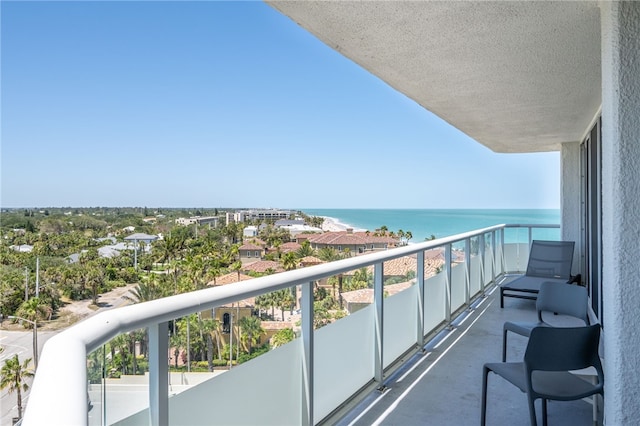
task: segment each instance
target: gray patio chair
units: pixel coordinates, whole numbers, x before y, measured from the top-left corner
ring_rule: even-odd
[[[552,281],[560,283],[565,283],[571,280],[571,271],[575,243],[572,241],[554,241],[534,240],[531,245],[527,268],[525,274],[511,281],[500,286],[500,307],[504,308],[504,298],[508,297],[535,300],[539,291],[541,283],[547,281]]]
[[[543,426],[547,426],[547,400],[566,401],[577,400],[597,394],[603,395],[604,374],[598,352],[600,325],[596,324],[591,326],[566,328],[558,327],[537,327],[532,330],[527,346],[523,362],[486,363],[483,367],[483,375],[481,413],[481,425],[486,426],[487,387],[488,375],[490,371],[502,377],[517,387],[527,395],[531,426],[537,426],[535,400],[542,399]],[[585,380],[570,372],[591,367],[595,368],[597,375],[597,382],[593,383]]]
[[[513,332],[522,336],[529,337],[533,328],[541,326],[554,326],[558,322],[551,323],[543,319],[543,313],[550,313],[569,316],[582,320],[585,325],[589,325],[588,308],[588,296],[587,289],[581,286],[575,285],[551,282],[542,282],[536,302],[536,307],[538,322],[516,322],[508,321],[504,323],[503,332],[502,362],[506,362],[507,340],[507,336],[508,332]]]

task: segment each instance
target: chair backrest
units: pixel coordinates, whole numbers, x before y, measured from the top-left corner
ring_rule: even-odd
[[[528,375],[534,370],[551,371],[565,371],[578,370],[590,367],[594,367],[598,373],[599,383],[603,382],[602,367],[598,352],[600,333],[600,324],[595,324],[590,326],[565,328],[561,327],[535,327],[531,333],[524,356],[525,367]]]
[[[552,241],[534,240],[531,245],[527,268],[525,275],[534,277],[570,279],[572,266],[575,242],[571,241]]]
[[[536,302],[536,308],[539,321],[542,322],[542,312],[551,312],[563,315],[568,315],[582,320],[585,325],[589,325],[588,306],[588,295],[586,287],[575,285],[552,282],[543,282],[540,287]]]

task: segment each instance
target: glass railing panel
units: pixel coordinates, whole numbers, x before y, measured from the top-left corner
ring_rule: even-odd
[[[87,358],[87,369],[88,391],[87,397],[88,417],[88,424],[91,426],[103,425],[103,402],[105,395],[104,391],[105,379],[104,375],[106,360],[105,356],[106,354],[105,347],[103,346],[89,354]]]
[[[504,246],[500,238],[502,233],[500,232],[496,234],[496,259],[495,263],[496,273],[498,275],[505,273],[504,262],[504,256],[503,252]]]
[[[398,358],[409,348],[416,343],[417,313],[418,290],[416,285],[411,285],[409,288],[397,294],[384,298],[384,304],[383,329],[384,333],[383,346],[384,354],[383,359],[385,368]]]
[[[529,244],[529,229],[524,227],[508,227],[504,229],[504,240],[506,244],[517,243],[524,243]]]
[[[561,235],[560,228],[532,228],[532,240],[540,240],[557,241],[561,241]]]
[[[494,254],[492,236],[491,232],[484,234],[485,247],[484,260],[485,260],[484,267],[484,282],[485,286],[491,283],[493,279],[494,275]]]
[[[464,263],[452,263],[451,278],[452,282],[451,289],[451,311],[454,312],[460,308],[463,307],[466,302],[465,290],[466,284],[466,273]]]
[[[88,407],[89,411],[88,420],[90,425],[110,425],[122,420],[141,410],[149,407],[149,393],[148,354],[146,344],[146,330],[140,330],[121,334],[112,339],[99,349],[89,354],[88,361]]]
[[[374,377],[374,306],[370,305],[336,322],[316,330],[314,345],[314,418],[316,422],[322,419],[340,405]],[[297,413],[301,408],[297,407]]]
[[[446,319],[445,301],[446,299],[446,278],[444,273],[442,272],[425,279],[425,292],[423,305],[424,307],[424,333],[427,334],[436,328],[440,323]]]
[[[301,341],[297,339],[230,370],[222,370],[209,377],[198,377],[193,375],[208,373],[198,373],[186,374],[186,380],[190,380],[194,383],[183,391],[170,397],[169,402],[169,425],[210,424],[238,425],[255,424],[257,418],[262,425],[300,424],[301,389]],[[133,425],[148,424],[148,410],[144,410],[118,423],[121,425]]]
[[[465,241],[461,241],[452,244],[451,257],[451,270],[452,306],[452,311],[456,310],[466,303],[466,293],[467,279],[465,259]]]
[[[482,266],[480,257],[477,253],[471,255],[470,266],[470,294],[472,298],[482,290],[482,283],[481,278]]]
[[[527,264],[528,261],[529,247],[528,243],[505,243],[504,252],[504,260],[506,272],[511,273],[525,273]]]

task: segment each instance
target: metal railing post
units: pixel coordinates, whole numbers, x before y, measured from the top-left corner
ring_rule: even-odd
[[[500,247],[501,259],[500,257],[501,265],[501,273],[506,273],[507,269],[505,259],[505,254],[504,250],[505,246],[505,232],[506,228],[502,228],[500,231]]]
[[[426,252],[422,251],[417,254],[417,266],[416,275],[418,290],[417,313],[416,342],[419,348],[423,348],[424,344],[424,315],[425,317],[424,308],[425,282],[425,263],[424,258]]]
[[[163,322],[149,326],[149,402],[150,424],[154,426],[163,426],[168,425],[168,384],[169,380],[168,357],[169,344],[168,329],[168,322]]]
[[[301,302],[302,320],[302,376],[303,380],[302,387],[302,398],[301,425],[314,425],[314,353],[314,330],[313,281],[302,285],[302,298]]]
[[[445,268],[446,290],[445,311],[447,325],[451,324],[452,289],[451,268],[451,244],[446,244],[444,248],[445,260]]]
[[[492,283],[496,284],[496,274],[497,264],[496,266],[497,259],[496,254],[497,250],[496,243],[496,237],[495,230],[491,232],[492,255]]]
[[[465,304],[470,307],[470,298],[471,288],[470,290],[471,282],[470,284],[471,276],[471,269],[470,238],[466,238],[465,241],[465,276],[466,280],[465,291]]]
[[[483,233],[478,236],[478,243],[480,259],[481,268],[480,269],[480,284],[483,296],[484,297],[486,296],[485,287],[486,287],[485,278],[485,237]]]
[[[375,334],[374,363],[375,373],[374,378],[378,385],[379,390],[384,390],[384,366],[383,362],[384,324],[384,306],[383,271],[383,262],[374,263],[374,293],[375,315]]]

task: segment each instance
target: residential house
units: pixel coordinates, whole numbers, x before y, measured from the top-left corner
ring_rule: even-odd
[[[281,244],[278,248],[281,254],[282,253],[294,252],[301,248],[301,244],[297,242],[288,242]]]
[[[352,256],[369,252],[389,249],[398,246],[400,242],[398,238],[387,236],[376,236],[368,232],[354,232],[351,228],[345,231],[335,232],[327,232],[320,234],[301,234],[296,237],[296,242],[300,243],[305,240],[309,241],[313,249],[317,250],[328,247],[336,250],[339,252],[349,252]]]
[[[249,243],[244,243],[238,248],[238,252],[240,259],[243,264],[249,262],[254,262],[259,260],[263,257],[265,253],[265,249],[261,246],[255,244]]]

